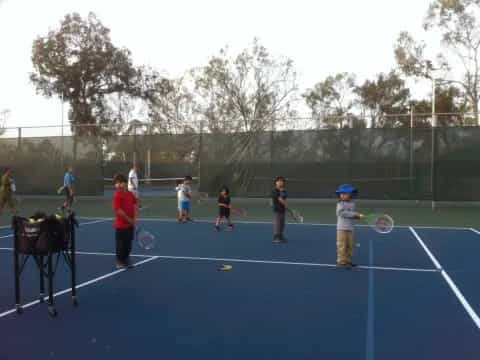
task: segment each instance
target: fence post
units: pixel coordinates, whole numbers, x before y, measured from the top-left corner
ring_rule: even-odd
[[[197,166],[198,188],[198,191],[202,191],[201,184],[201,168],[203,148],[203,125],[204,123],[202,119],[200,122],[199,140],[198,147],[198,152],[197,159],[198,157]]]
[[[352,163],[353,153],[353,149],[352,145],[353,141],[353,118],[349,116],[347,116],[348,124],[349,141],[348,158],[348,182],[351,183],[353,178]]]
[[[18,133],[17,146],[17,150],[20,151],[21,151],[22,147],[22,127],[18,127]]]
[[[410,192],[412,196],[414,192],[413,172],[414,148],[413,138],[414,118],[414,105],[412,104],[410,108],[410,117],[409,138],[409,174]]]
[[[137,160],[137,128],[136,124],[133,124],[133,157],[132,166],[136,164]]]
[[[431,172],[430,177],[431,177],[430,181],[431,191],[431,205],[432,211],[435,210],[436,193],[435,188],[435,184],[436,179],[435,176],[435,171],[436,141],[436,137],[435,130],[437,125],[436,110],[435,106],[436,98],[436,93],[435,95],[436,87],[436,80],[437,79],[433,78],[432,85],[432,112],[431,135]]]

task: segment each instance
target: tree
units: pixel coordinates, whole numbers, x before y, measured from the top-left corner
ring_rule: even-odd
[[[439,78],[453,85],[458,86],[468,101],[469,106],[475,117],[479,122],[479,105],[480,95],[479,91],[480,81],[480,29],[477,18],[480,11],[480,0],[435,0],[430,5],[424,25],[426,32],[438,32],[441,36],[442,44],[448,51],[438,55],[435,60],[425,58],[426,43],[417,43],[410,34],[402,31],[395,46],[395,55],[401,70],[408,76],[425,77],[430,79]],[[462,68],[461,74],[453,74],[453,68]],[[447,58],[444,54],[453,54]]]
[[[471,119],[465,117],[464,115],[467,111],[468,104],[462,92],[456,87],[452,85],[447,86],[441,85],[437,85],[436,90],[435,106],[437,115],[437,122],[440,127],[455,126],[460,126],[471,125]],[[431,118],[429,114],[431,113],[431,99],[422,99],[424,100],[415,101],[411,103],[414,113],[421,115],[415,116],[415,127],[429,127]]]
[[[148,115],[151,125],[150,131],[156,133],[164,133],[175,134],[200,130],[194,120],[196,119],[194,96],[186,85],[186,78],[174,79],[170,79],[163,77],[155,70],[148,69],[143,71],[142,97],[146,102]]]
[[[323,81],[316,84],[313,89],[309,89],[303,96],[308,107],[310,108],[312,116],[317,122],[317,127],[338,128],[348,127],[352,113],[356,100],[356,80],[354,75],[349,73],[339,73],[333,76],[329,76]]]
[[[72,130],[75,135],[92,134],[99,134],[102,125],[115,123],[116,112],[111,107],[111,96],[121,94],[138,95],[138,80],[140,73],[132,64],[129,51],[124,48],[118,48],[113,45],[110,38],[110,30],[104,26],[94,14],[90,13],[85,20],[78,14],[74,13],[65,16],[59,29],[49,32],[47,36],[37,38],[33,43],[32,60],[34,70],[30,77],[36,88],[37,92],[47,97],[58,96],[70,104],[69,119],[72,126]]]
[[[255,173],[255,164],[272,157],[273,149],[273,131],[286,125],[293,116],[292,105],[296,101],[297,75],[293,65],[293,61],[287,58],[273,56],[255,39],[251,47],[234,56],[230,56],[227,49],[222,49],[219,54],[212,57],[206,66],[192,71],[195,87],[194,100],[196,104],[196,110],[204,121],[207,131],[215,135],[215,140],[207,143],[208,151],[203,150],[204,154],[226,165],[216,175],[210,172],[206,175],[211,183],[220,186],[222,182],[231,184],[232,188],[244,190],[249,186],[250,181]],[[269,135],[268,130],[272,131]]]
[[[379,74],[375,80],[366,80],[362,85],[357,87],[355,91],[358,96],[358,102],[364,112],[368,113],[372,128],[379,127],[393,127],[406,126],[410,120],[401,116],[391,117],[386,117],[386,115],[399,114],[405,114],[408,110],[410,94],[409,89],[405,86],[405,82],[394,70],[386,74]]]
[[[234,132],[257,133],[276,126],[287,120],[292,114],[292,105],[295,100],[294,96],[297,89],[296,76],[292,60],[283,58],[275,58],[255,39],[251,48],[243,51],[234,57],[229,57],[227,49],[222,49],[219,54],[211,58],[207,66],[194,71],[195,85],[197,96],[198,109],[206,120],[210,130],[214,132]]]

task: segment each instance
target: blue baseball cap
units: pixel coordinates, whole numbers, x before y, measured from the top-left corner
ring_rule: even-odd
[[[336,194],[338,195],[342,193],[345,193],[350,194],[354,196],[358,193],[357,189],[353,186],[349,184],[341,184],[343,185],[339,185],[336,190]]]

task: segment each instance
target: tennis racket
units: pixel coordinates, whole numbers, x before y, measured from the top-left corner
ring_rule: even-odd
[[[364,219],[371,228],[377,232],[381,234],[387,234],[391,232],[393,230],[394,226],[394,221],[392,217],[386,214],[369,214],[364,217]]]
[[[293,219],[298,223],[302,223],[304,222],[304,218],[303,217],[298,211],[293,209],[287,208],[288,212]]]
[[[141,227],[137,227],[135,234],[136,241],[140,248],[144,249],[145,250],[150,250],[154,248],[156,244],[156,240],[154,235]]]

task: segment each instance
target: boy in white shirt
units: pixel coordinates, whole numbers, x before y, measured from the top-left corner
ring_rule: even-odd
[[[179,179],[177,180],[176,181],[176,185],[175,190],[177,194],[177,219],[180,224],[182,221],[182,212],[181,201],[183,190],[183,180]]]
[[[190,217],[191,190],[191,186],[190,185],[192,181],[192,177],[190,176],[185,176],[183,184],[181,188],[181,191],[179,191],[179,198],[181,214],[180,222],[193,221]]]
[[[141,209],[141,205],[139,197],[139,181],[137,173],[138,169],[138,165],[134,164],[128,175],[128,191],[130,191],[135,197],[137,201],[139,209],[140,207]]]

